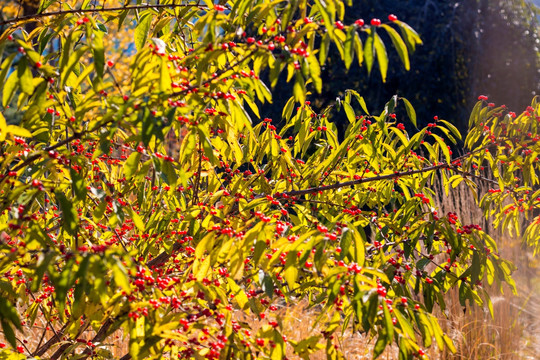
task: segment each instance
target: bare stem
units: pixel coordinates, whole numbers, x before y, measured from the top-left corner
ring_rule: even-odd
[[[68,14],[98,13],[104,12],[115,11],[143,10],[148,9],[170,8],[189,7],[201,7],[201,9],[208,9],[205,7],[196,4],[146,4],[144,5],[139,5],[116,7],[99,8],[77,9],[65,10],[48,12],[16,17],[16,18],[0,21],[0,26],[16,23],[22,21],[28,22],[31,21],[37,21],[42,18],[49,17],[60,16]]]

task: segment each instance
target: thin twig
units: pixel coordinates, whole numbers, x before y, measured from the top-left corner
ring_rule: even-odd
[[[99,8],[79,9],[63,10],[30,15],[22,16],[7,20],[0,21],[0,26],[16,23],[20,21],[37,21],[42,18],[49,17],[66,15],[67,14],[90,13],[98,13],[105,12],[137,10],[167,8],[192,7],[199,7],[202,9],[209,9],[196,4],[147,4],[145,5],[124,6],[118,7]]]
[[[321,191],[326,191],[360,184],[368,182],[378,181],[385,180],[396,179],[400,177],[423,173],[444,168],[449,168],[449,166],[446,162],[441,164],[432,166],[421,169],[414,170],[403,172],[398,172],[386,175],[365,178],[344,182],[321,186],[314,187],[302,190],[296,190],[282,193],[282,195],[293,196],[299,196],[314,193]]]

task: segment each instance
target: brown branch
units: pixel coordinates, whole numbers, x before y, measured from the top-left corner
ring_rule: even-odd
[[[56,360],[61,357],[64,353],[72,344],[70,342],[66,342],[68,343],[65,343],[58,348],[49,359],[50,360]]]
[[[170,258],[173,253],[181,249],[181,245],[180,243],[176,243],[174,244],[173,245],[172,250],[170,254],[168,252],[164,251],[162,252],[154,258],[152,260],[148,261],[147,266],[150,268],[164,263]]]
[[[100,8],[78,9],[56,11],[37,14],[22,16],[12,19],[0,21],[0,26],[16,23],[20,21],[37,21],[42,18],[57,16],[62,16],[68,14],[97,13],[110,11],[137,10],[167,8],[192,7],[198,7],[202,9],[207,9],[209,8],[196,4],[148,4],[144,5],[140,5],[116,7]]]
[[[302,190],[297,190],[285,192],[281,193],[281,195],[294,196],[298,196],[305,195],[322,191],[326,191],[336,189],[343,187],[352,186],[364,183],[376,181],[396,179],[400,177],[423,173],[431,171],[450,167],[446,162],[441,164],[432,166],[421,169],[414,170],[402,172],[398,172],[386,175],[364,178],[359,179],[345,182],[337,183],[329,185],[314,187]]]
[[[192,205],[196,204],[198,200],[198,195],[200,183],[202,168],[202,161],[203,151],[202,146],[203,148],[201,136],[199,136],[199,151],[198,167],[197,174],[193,191],[193,194]]]
[[[65,324],[59,331],[54,333],[53,337],[51,337],[48,341],[35,351],[32,355],[37,357],[41,356],[46,353],[49,349],[50,347],[59,342],[62,340],[61,338],[64,334],[65,329],[67,328],[67,324]]]
[[[315,187],[302,190],[295,190],[281,193],[281,195],[294,196],[299,196],[322,191],[332,190],[343,187],[352,186],[359,184],[376,181],[396,179],[404,176],[408,176],[441,169],[447,169],[461,174],[465,177],[469,176],[476,179],[494,184],[498,184],[498,182],[460,169],[447,163],[442,163],[440,164],[431,166],[420,169],[402,172],[398,172],[386,175],[382,175],[373,177],[363,178],[356,180]]]

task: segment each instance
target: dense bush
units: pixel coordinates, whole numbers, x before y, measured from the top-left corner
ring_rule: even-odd
[[[121,358],[284,358],[293,354],[305,358],[324,348],[329,358],[342,358],[337,338],[350,329],[375,338],[374,355],[379,356],[389,344],[397,344],[401,359],[421,357],[434,341],[440,349],[454,347],[432,314],[434,307],[445,308],[445,292],[458,287],[463,306],[477,304],[492,309],[485,285],[506,283],[513,289],[512,264],[499,257],[496,242],[476,224],[463,223],[454,213],[441,214],[434,208],[430,184],[441,180],[447,193],[462,182],[475,189],[478,182],[491,183],[492,189],[473,198],[500,227],[521,231],[520,214],[529,217],[524,239],[538,247],[540,218],[531,219],[540,204],[538,146],[539,103],[535,100],[524,112],[516,113],[481,96],[471,115],[464,142],[469,153],[454,157],[448,145],[462,136],[453,124],[438,118],[411,136],[396,113],[400,107],[416,127],[416,112],[408,100],[394,95],[379,114],[370,114],[361,95],[348,89],[337,104],[316,112],[309,102],[310,91],[322,91],[321,69],[331,49],[336,49],[347,68],[357,62],[385,78],[389,65],[409,67],[409,50],[421,42],[415,31],[395,17],[343,23],[345,5],[340,1],[303,1],[277,2],[240,0],[223,5],[197,2],[95,6],[87,1],[77,5],[42,3],[39,13],[8,22],[0,38],[2,107],[17,108],[22,117],[17,126],[0,114],[0,319],[7,344],[1,343],[2,358],[114,358],[114,339],[120,331],[129,337],[129,352]],[[276,307],[303,299],[320,311],[324,332],[304,339],[287,339]],[[283,108],[281,125],[259,113],[259,105],[272,99],[271,89],[282,71],[293,81],[294,95]],[[403,65],[387,63],[386,46],[396,47]],[[341,137],[332,119],[341,111],[349,122]],[[252,329],[242,321],[244,313],[258,316],[261,326]],[[258,76],[267,68],[269,85]],[[31,34],[20,27],[32,21]],[[261,119],[255,126],[248,112]]]

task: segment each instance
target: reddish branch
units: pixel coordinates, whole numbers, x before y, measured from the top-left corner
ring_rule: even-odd
[[[207,7],[196,4],[147,4],[145,5],[138,5],[118,7],[98,8],[79,9],[65,10],[35,14],[17,17],[17,18],[0,21],[0,26],[19,22],[36,21],[42,18],[57,16],[61,16],[69,14],[98,13],[112,11],[118,11],[141,10],[150,9],[169,8],[192,7],[198,7],[202,9],[207,9]]]

